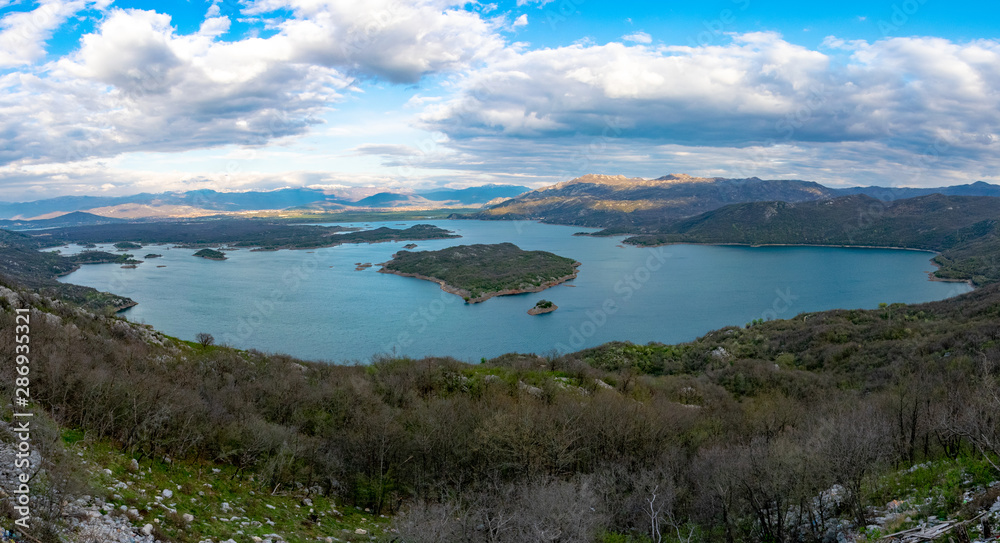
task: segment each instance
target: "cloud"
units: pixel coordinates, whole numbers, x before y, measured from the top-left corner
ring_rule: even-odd
[[[0,69],[28,65],[45,56],[45,43],[67,19],[78,12],[91,7],[101,8],[108,2],[46,0],[42,0],[36,8],[30,11],[7,13],[0,21]]]
[[[524,26],[528,26],[528,19],[527,14],[521,14],[511,25],[511,29],[515,29]]]
[[[305,134],[340,97],[341,90],[354,88],[357,77],[375,77],[395,82],[414,83],[426,74],[462,69],[503,47],[499,20],[487,22],[477,14],[457,9],[454,2],[439,0],[410,3],[391,0],[310,2],[303,0],[263,0],[250,5],[244,10],[253,16],[288,8],[274,17],[277,33],[267,38],[250,37],[224,42],[218,39],[229,31],[230,22],[213,3],[199,29],[191,34],[178,34],[170,16],[152,11],[113,9],[93,32],[82,36],[79,49],[52,63],[0,76],[0,133],[7,143],[0,151],[0,164],[15,162],[71,161],[135,151],[181,151],[229,144],[262,145],[280,138]],[[94,2],[43,3],[37,10],[59,8],[41,24],[32,21],[36,43],[72,13]],[[23,35],[21,21],[12,14],[3,19],[9,37]],[[7,63],[28,62],[42,53],[21,51],[22,59],[6,57]]]
[[[418,2],[407,2],[396,0],[328,0],[322,3],[311,0],[256,0],[246,9],[245,13],[262,14],[284,9],[293,11],[294,17],[279,24],[280,34],[273,40],[290,50],[294,61],[334,67],[355,75],[377,77],[396,83],[414,83],[427,74],[460,70],[488,58],[506,45],[498,33],[503,20],[485,20],[476,13],[461,9],[465,2],[454,0],[425,0]]]
[[[195,34],[177,35],[168,16],[149,11],[115,9],[109,14],[96,32],[82,37],[80,49],[37,73],[11,73],[0,78],[0,131],[10,142],[0,152],[0,163],[15,162],[72,161],[139,150],[179,151],[228,144],[260,145],[277,138],[302,134],[351,81],[332,68],[289,62],[289,51],[259,38],[227,43],[214,40],[230,25],[227,17],[207,18]]]
[[[830,60],[821,53],[785,42],[774,34],[749,34],[737,37],[732,45],[703,47],[664,47],[628,46],[614,42],[604,45],[580,45],[507,54],[462,81],[454,99],[428,109],[423,118],[426,125],[455,137],[495,134],[523,137],[605,132],[610,118],[617,118],[631,136],[683,141],[694,144],[746,142],[776,136],[775,120],[795,111],[826,78]],[[812,133],[813,138],[840,138],[826,129]]]
[[[834,183],[921,184],[926,187],[995,178],[1000,159],[1000,42],[991,39],[960,43],[933,37],[890,38],[873,42],[828,39],[818,51],[790,43],[773,32],[736,35],[729,44],[698,47],[652,47],[645,45],[587,44],[506,54],[457,82],[449,99],[425,107],[419,126],[448,135],[444,145],[456,152],[440,163],[428,162],[427,167],[518,172],[565,179],[593,171],[658,176],[663,164],[676,164],[667,170],[727,176],[753,170],[752,175],[814,179]]]
[[[459,139],[497,136],[538,138],[605,134],[613,128],[627,138],[695,146],[743,147],[788,142],[832,143],[876,141],[914,153],[924,152],[932,145],[947,145],[949,152],[978,156],[996,152],[1000,121],[1000,44],[992,39],[958,44],[941,38],[892,38],[871,43],[828,40],[826,46],[839,49],[825,52],[791,44],[772,32],[736,35],[730,44],[698,47],[668,47],[628,46],[618,43],[587,45],[509,53],[460,81],[450,99],[427,108],[422,117],[423,126]]]
[[[647,33],[640,31],[639,31],[623,36],[621,40],[637,43],[646,44],[650,44],[652,40],[651,36]]]
[[[358,155],[396,156],[416,156],[420,154],[418,150],[408,145],[392,144],[364,144],[349,150]]]

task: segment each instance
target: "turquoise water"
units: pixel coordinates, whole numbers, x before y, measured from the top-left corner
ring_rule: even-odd
[[[443,221],[356,223],[373,227],[431,223],[461,234],[463,238],[415,242],[418,250],[433,250],[455,245],[509,241],[527,250],[545,250],[583,262],[577,279],[539,293],[499,297],[471,306],[428,281],[376,273],[376,267],[356,272],[354,262],[385,262],[407,242],[340,246],[312,251],[230,252],[228,261],[211,261],[193,257],[194,250],[151,246],[133,252],[139,257],[151,252],[165,255],[128,270],[113,264],[87,265],[62,280],[128,296],[140,303],[123,314],[133,321],[147,323],[168,334],[190,340],[199,332],[211,332],[220,343],[318,360],[367,362],[379,352],[413,356],[447,355],[471,362],[509,352],[547,353],[572,351],[614,340],[682,342],[727,325],[742,325],[756,318],[793,318],[798,313],[836,308],[874,308],[881,302],[915,303],[945,298],[969,291],[966,284],[928,281],[931,253],[899,250],[804,247],[759,247],[677,245],[650,249],[618,246],[622,238],[594,238],[571,235],[585,229],[520,221]],[[552,300],[560,308],[552,314],[531,317],[526,312],[541,298]]]

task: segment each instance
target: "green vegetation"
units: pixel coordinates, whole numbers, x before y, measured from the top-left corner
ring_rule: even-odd
[[[73,271],[82,263],[55,253],[38,251],[42,246],[38,239],[22,234],[0,230],[0,281],[28,288],[40,294],[78,304],[91,310],[102,313],[106,310],[118,310],[134,305],[134,301],[128,298],[98,291],[92,288],[62,283],[56,280],[57,276],[65,275]],[[113,257],[115,262],[123,255],[101,254]]]
[[[101,251],[91,251],[87,250],[68,257],[72,262],[79,264],[98,264],[105,263],[128,264],[138,264],[140,261],[134,259],[134,255],[126,253],[112,253]]]
[[[739,202],[774,200],[797,202],[837,196],[836,191],[812,182],[785,180],[695,178],[684,175],[669,175],[655,180],[629,179],[622,176],[586,175],[579,178],[526,193],[484,210],[478,210],[466,217],[480,219],[530,219],[559,224],[600,227],[625,227],[636,233],[638,227],[656,226]]]
[[[163,254],[159,254],[152,253],[145,255],[145,257],[143,258],[150,259],[157,258],[161,258]]]
[[[418,224],[402,230],[385,227],[346,233],[339,235],[334,238],[342,243],[372,243],[394,241],[441,239],[447,239],[460,237],[447,230],[429,224]]]
[[[647,229],[645,233],[627,238],[624,243],[647,246],[670,243],[801,244],[905,247],[942,252],[934,261],[942,267],[935,274],[941,279],[968,280],[981,285],[1000,281],[1000,199],[989,197],[946,196],[937,194],[892,202],[885,202],[861,195],[806,203],[760,202],[733,205],[663,226]],[[597,234],[620,234],[620,228]]]
[[[139,243],[127,242],[119,242],[114,244],[114,247],[121,250],[134,250],[143,248]]]
[[[277,213],[278,217],[287,220],[293,220],[298,222],[372,222],[418,220],[429,220],[446,219],[457,213],[470,213],[478,210],[478,208],[449,208],[445,209],[411,210],[389,211],[347,211],[320,213],[303,210],[287,210]]]
[[[553,302],[546,300],[539,300],[535,305],[535,306],[528,311],[528,314],[533,315],[538,315],[548,313],[555,311],[558,307]]]
[[[416,225],[406,229],[379,228],[367,231],[337,226],[326,227],[322,226],[289,224],[282,221],[255,219],[206,219],[195,221],[168,221],[90,225],[51,229],[35,234],[36,238],[45,246],[55,246],[70,243],[90,243],[133,242],[137,244],[160,244],[169,243],[191,248],[226,245],[238,247],[258,247],[271,249],[331,247],[344,243],[360,243],[386,241],[436,239],[456,237],[445,230],[429,225]]]
[[[62,432],[38,432],[36,447],[48,454],[44,473],[32,480],[34,496],[70,497],[99,492],[114,506],[145,506],[150,492],[179,485],[175,515],[146,506],[135,523],[159,518],[157,538],[182,543],[238,536],[215,508],[220,500],[232,500],[247,518],[276,524],[243,528],[245,537],[279,530],[289,542],[327,538],[368,540],[352,527],[407,542],[512,542],[544,540],[621,542],[732,541],[812,542],[877,537],[934,518],[961,521],[975,518],[997,500],[1000,468],[1000,284],[993,270],[999,253],[993,199],[931,196],[887,204],[857,197],[802,204],[761,203],[731,206],[681,223],[651,226],[631,243],[711,242],[888,245],[942,250],[940,272],[985,285],[961,297],[919,305],[890,304],[874,310],[836,310],[724,328],[682,345],[610,343],[575,353],[509,354],[473,365],[446,358],[378,358],[369,366],[332,366],[212,344],[207,334],[197,343],[174,340],[145,327],[26,292],[0,294],[0,360],[15,358],[13,306],[33,306],[32,335],[32,399]],[[572,260],[542,252],[533,274],[520,258],[531,254],[509,243],[396,254],[403,269],[482,294],[572,274]],[[51,279],[77,265],[69,258],[36,250],[44,240],[0,231],[0,284],[53,296],[74,295]],[[112,471],[111,477],[84,488],[75,452]],[[13,398],[15,365],[0,365],[0,406]],[[398,235],[386,230],[340,234],[380,241]],[[958,541],[985,535],[978,525],[962,525]],[[127,472],[132,457],[140,460],[141,479]],[[113,480],[130,483],[110,491]]]
[[[511,242],[487,245],[483,244],[457,246],[435,251],[399,251],[380,271],[420,277],[441,282],[470,302],[477,302],[506,291],[537,291],[576,276],[575,260],[543,251],[523,251]]]
[[[227,258],[224,252],[211,249],[202,249],[194,253],[193,257],[194,256],[211,260],[226,260]]]
[[[830,311],[717,331],[683,345],[613,343],[579,352],[548,356],[509,354],[474,365],[443,358],[379,358],[370,366],[331,366],[260,353],[174,341],[142,326],[81,312],[66,304],[21,296],[21,301],[59,319],[33,319],[32,399],[67,432],[61,442],[130,485],[110,491],[104,478],[97,489],[113,505],[139,508],[142,523],[161,517],[158,529],[177,543],[235,536],[233,524],[221,521],[220,500],[239,505],[250,519],[277,523],[249,529],[244,534],[280,531],[289,542],[348,536],[342,530],[364,526],[408,541],[535,541],[538,530],[563,533],[567,541],[650,541],[652,527],[701,541],[820,541],[841,530],[857,534],[878,517],[888,519],[886,504],[897,499],[911,520],[893,517],[878,528],[905,527],[931,515],[970,519],[993,502],[1000,440],[1000,334],[1000,285],[991,285],[952,300],[911,306],[897,304],[874,310]],[[0,302],[0,357],[13,357],[14,315],[5,295]],[[147,505],[151,491],[174,488],[177,514],[192,513],[191,524]],[[0,366],[0,396],[11,398],[14,365]],[[489,536],[477,528],[499,518],[510,519]],[[52,478],[40,477],[33,484],[62,480],[60,463],[52,463]],[[128,471],[130,458],[140,459],[141,478]],[[62,482],[35,492],[71,492]],[[396,518],[365,524],[382,514]]]

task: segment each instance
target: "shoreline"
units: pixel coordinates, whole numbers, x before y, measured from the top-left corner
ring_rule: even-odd
[[[922,249],[909,247],[893,246],[858,245],[840,244],[789,243],[783,244],[756,244],[733,242],[693,242],[685,241],[669,242],[654,244],[645,244],[639,245],[622,240],[622,243],[630,246],[639,248],[650,247],[658,247],[672,245],[726,246],[749,247],[753,248],[762,247],[816,247],[839,248],[878,249],[902,250],[931,253],[937,255],[942,253],[931,249]],[[636,236],[628,234],[616,234],[626,236]],[[604,236],[593,236],[596,237],[606,237]]]
[[[543,309],[535,307],[528,310],[527,313],[530,315],[535,316],[539,315],[546,314],[553,312],[559,307],[554,304],[549,307]]]
[[[574,270],[572,274],[560,277],[554,280],[545,282],[540,285],[522,289],[508,289],[484,294],[475,298],[471,298],[471,293],[467,290],[451,285],[440,279],[415,273],[402,272],[386,269],[385,263],[378,264],[381,268],[376,272],[406,277],[410,277],[438,283],[442,291],[461,296],[469,304],[481,303],[493,297],[500,296],[539,292],[574,279],[578,276],[578,267],[583,264],[577,261],[573,263]]]
[[[752,248],[765,247],[804,247],[837,248],[877,249],[890,250],[901,250],[930,253],[936,257],[943,253],[930,249],[922,249],[909,247],[887,246],[832,244],[759,244],[737,243],[733,242],[727,243],[692,242],[682,241],[639,245],[622,240],[623,244],[637,248],[649,248],[676,245],[723,246],[748,247]],[[970,279],[957,279],[936,277],[936,271],[927,272],[929,281],[962,283],[966,283],[974,290],[979,287]],[[942,266],[936,262],[931,257],[930,262],[939,270]],[[605,236],[593,236],[597,237],[607,237]]]

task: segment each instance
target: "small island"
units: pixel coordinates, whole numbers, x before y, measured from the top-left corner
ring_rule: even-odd
[[[161,254],[157,254],[152,253],[145,255],[145,257],[146,259],[159,258],[163,256]]]
[[[226,255],[222,252],[216,250],[210,249],[202,249],[192,255],[194,256],[211,260],[219,260],[219,261],[227,259]]]
[[[405,245],[402,247],[405,249],[413,249],[417,247],[417,244],[413,243],[409,243]]]
[[[129,264],[137,264],[142,262],[134,259],[134,255],[126,253],[124,254],[118,254],[101,251],[84,251],[69,257],[71,261],[77,264],[102,264],[106,263]]]
[[[130,250],[141,249],[142,245],[133,242],[129,242],[119,242],[114,244],[114,247],[120,250]]]
[[[467,303],[478,303],[496,296],[538,292],[575,278],[580,262],[544,251],[524,251],[512,243],[499,243],[456,246],[436,251],[400,251],[394,255],[392,260],[383,264],[379,272],[423,279],[439,283],[442,290],[462,296]]]
[[[555,311],[558,307],[552,302],[548,300],[542,300],[538,301],[534,307],[528,311],[528,315],[539,315]]]

